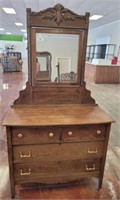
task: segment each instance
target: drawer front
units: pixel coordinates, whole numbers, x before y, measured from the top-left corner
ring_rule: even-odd
[[[103,141],[100,141],[96,142],[90,142],[72,143],[54,144],[36,145],[24,145],[17,146],[19,145],[13,146],[13,157],[14,163],[36,162],[42,162],[48,160],[48,161],[53,160],[60,160],[77,159],[82,158],[80,159],[91,158],[100,158],[103,156],[104,148],[104,143]]]
[[[58,142],[60,138],[60,133],[58,132],[60,132],[58,127],[35,127],[37,128],[31,127],[13,127],[12,130],[12,143],[15,144],[28,144],[51,143]]]
[[[77,160],[56,161],[52,162],[50,161],[42,162],[39,164],[16,164],[14,165],[14,169],[15,179],[16,183],[23,182],[28,182],[26,181],[32,182],[36,180],[41,183],[63,183],[69,181],[73,181],[77,180],[82,177],[89,177],[93,176],[98,177],[101,169],[101,159],[95,159],[81,160],[77,159]]]
[[[32,144],[49,143],[60,142],[60,140],[65,141],[87,141],[103,139],[104,141],[105,137],[106,127],[105,125],[83,125],[81,126],[68,126],[62,127],[62,128],[58,126],[54,127],[55,126],[41,127],[35,127],[37,128],[31,127],[13,127],[12,130],[12,144]]]
[[[89,125],[73,126],[68,126],[68,127],[66,126],[62,128],[62,140],[65,141],[87,141],[103,139],[104,141],[105,137],[106,129],[106,125],[102,124],[104,125],[100,124],[102,125]]]

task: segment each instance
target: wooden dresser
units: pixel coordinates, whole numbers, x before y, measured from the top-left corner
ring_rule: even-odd
[[[13,105],[9,110],[4,122],[7,132],[8,152],[11,188],[11,195],[14,199],[15,193],[15,186],[24,183],[38,183],[42,186],[59,185],[66,185],[80,182],[81,178],[96,177],[99,181],[99,190],[102,186],[102,182],[108,143],[111,123],[113,121],[110,116],[109,116],[95,104],[95,100],[91,97],[90,92],[86,89],[84,79],[85,57],[89,16],[87,12],[85,16],[80,16],[65,8],[62,5],[58,4],[56,6],[37,13],[33,12],[27,8],[28,39],[28,54],[29,68],[28,81],[26,85],[26,89],[20,92],[19,99],[15,100]],[[78,42],[78,55],[77,70],[69,66],[68,73],[73,70],[76,74],[76,82],[70,81],[66,83],[61,83],[58,77],[54,79],[55,76],[62,74],[62,64],[59,63],[59,74],[57,71],[54,77],[54,63],[51,64],[52,68],[51,73],[53,73],[51,77],[51,82],[37,80],[36,69],[36,55],[40,55],[37,42],[38,37],[44,37],[43,41],[47,38],[58,37],[55,33],[60,34],[63,39],[68,37],[72,41],[74,37]],[[53,55],[51,46],[51,54],[53,61],[57,50]],[[74,63],[73,53],[70,58]],[[48,49],[43,49],[43,51],[48,51]],[[59,53],[62,58],[62,52]],[[72,47],[74,46],[72,42]]]
[[[14,185],[33,182],[33,183],[50,184],[70,183],[75,181],[79,182],[80,178],[89,177],[99,177],[99,188],[101,188],[104,169],[110,126],[112,119],[105,114],[101,109],[96,106],[85,105],[85,106],[65,106],[57,106],[37,107],[11,108],[4,123],[7,127],[7,134],[9,158],[12,193],[14,197]]]

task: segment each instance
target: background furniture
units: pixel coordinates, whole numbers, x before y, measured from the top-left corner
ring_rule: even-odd
[[[61,81],[64,82],[68,82],[66,81],[72,82],[76,82],[77,78],[77,74],[71,71],[70,73],[61,74]]]
[[[107,59],[112,59],[115,53],[115,51],[116,45],[114,44],[100,44],[98,45],[88,45],[86,51],[86,61],[89,61],[90,62],[94,59],[100,59],[98,58]]]
[[[118,61],[120,64],[120,47],[119,45],[118,51],[117,58],[118,56]]]
[[[31,12],[31,9],[27,9],[28,39],[28,45],[29,77],[26,85],[26,89],[20,92],[19,98],[14,101],[14,105],[9,111],[4,122],[7,128],[7,134],[8,150],[10,177],[11,189],[11,196],[15,197],[15,185],[26,183],[39,183],[43,186],[54,186],[67,185],[80,182],[81,178],[95,177],[99,179],[98,189],[102,188],[102,182],[109,135],[111,122],[114,121],[96,105],[94,99],[91,98],[90,92],[86,89],[84,80],[85,58],[89,18],[89,12],[82,16],[80,16],[58,4],[52,8],[49,8],[40,12]],[[76,81],[71,82],[71,80],[66,83],[62,82],[37,81],[36,68],[36,59],[37,55],[36,46],[36,36],[44,32],[46,37],[53,37],[53,35],[57,38],[57,34],[66,38],[69,34],[69,38],[79,41],[79,45],[78,52],[73,52],[78,54]],[[55,62],[51,70],[55,70]],[[48,51],[49,43],[46,47],[46,51]],[[60,46],[57,45],[56,51]]]
[[[119,84],[120,82],[120,66],[116,65],[97,65],[89,63],[86,63],[85,78],[87,80],[95,82],[97,84]]]
[[[41,70],[37,71],[37,81],[51,81],[51,57],[52,57],[50,53],[48,52],[37,52],[37,56],[38,62],[40,65],[40,69]],[[45,65],[43,66],[44,70],[42,69],[42,65]],[[43,59],[43,63],[42,61]]]
[[[1,60],[2,66],[3,66],[3,70],[4,72],[8,72],[21,71],[22,70],[22,66],[23,62],[21,57],[21,53],[19,52],[8,52],[4,54],[3,55],[3,56]]]

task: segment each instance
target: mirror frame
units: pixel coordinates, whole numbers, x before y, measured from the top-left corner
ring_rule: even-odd
[[[56,87],[58,85],[69,85],[73,84],[80,85],[84,85],[84,80],[85,60],[86,52],[87,38],[88,30],[89,16],[89,12],[84,15],[78,15],[70,10],[65,8],[60,4],[58,4],[52,8],[49,8],[39,12],[31,12],[31,9],[27,8],[27,22],[28,26],[27,30],[28,34],[28,67],[29,65],[28,72],[28,79],[29,85],[35,86],[42,85],[51,85]],[[36,66],[36,33],[40,33],[38,32],[42,33],[63,34],[75,34],[79,35],[78,59],[77,78],[77,82],[71,83],[65,83],[65,84],[60,82],[56,83],[57,82],[40,82],[36,81],[36,70],[34,66]]]

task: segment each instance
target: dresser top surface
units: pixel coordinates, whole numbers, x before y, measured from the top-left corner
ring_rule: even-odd
[[[10,108],[4,121],[3,125],[8,126],[42,126],[61,125],[75,125],[90,124],[94,124],[109,123],[114,122],[112,118],[101,109],[100,107],[91,105],[59,105],[55,105],[53,106],[47,105],[43,106],[28,106],[12,107]]]

